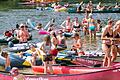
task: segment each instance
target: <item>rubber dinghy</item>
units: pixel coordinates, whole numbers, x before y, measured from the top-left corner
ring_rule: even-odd
[[[11,63],[11,67],[16,67],[20,68],[25,67],[30,67],[31,65],[28,61],[26,56],[22,56],[24,57],[22,58],[17,55],[15,54],[17,53],[9,53]],[[5,64],[5,58],[0,55],[0,66],[4,66]],[[41,65],[42,63],[43,62],[39,59],[36,60],[36,65]],[[25,59],[25,57],[26,57],[26,58]]]

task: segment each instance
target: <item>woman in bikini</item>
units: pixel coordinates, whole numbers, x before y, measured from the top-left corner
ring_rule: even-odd
[[[75,17],[73,23],[73,28],[74,32],[79,32],[80,30],[80,24],[78,20],[78,17]]]
[[[108,21],[108,26],[107,24],[103,32],[101,37],[102,41],[102,49],[105,54],[103,61],[103,66],[104,68],[107,64],[107,67],[110,67],[111,63],[111,54],[110,56],[111,50],[111,38],[113,38],[113,32],[112,27],[113,21],[109,20],[111,21]]]
[[[116,61],[117,55],[118,52],[120,55],[120,20],[116,22],[114,31],[113,32],[113,37],[112,48],[111,52],[112,50],[112,55],[111,62],[114,62],[115,59]]]
[[[92,14],[89,14],[88,27],[89,25],[89,32],[90,38],[92,38],[92,34],[94,34],[94,38],[96,38],[96,25],[95,21],[92,17]]]
[[[88,13],[87,15],[86,13],[85,18],[83,18],[82,22],[84,35],[87,35],[89,33],[88,26]]]
[[[41,43],[40,50],[42,51],[41,55],[43,56],[43,61],[42,59],[43,62],[44,68],[44,72],[46,75],[48,71],[48,67],[49,67],[49,71],[52,75],[53,74],[52,61],[53,60],[51,54],[50,55],[51,45],[51,40],[49,35],[48,35],[44,37],[44,42]]]
[[[72,23],[70,17],[67,17],[67,18],[61,25],[63,29],[63,33],[64,31],[67,32],[72,32],[73,28]],[[65,27],[63,26],[65,23]]]
[[[52,31],[51,34],[51,49],[50,53],[52,56],[53,60],[53,64],[55,64],[55,57],[57,56],[58,50],[57,51],[58,40],[56,35],[55,32]]]

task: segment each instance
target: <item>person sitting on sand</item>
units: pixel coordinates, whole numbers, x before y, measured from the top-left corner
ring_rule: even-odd
[[[5,58],[5,71],[8,72],[11,70],[11,65],[10,67],[11,61],[10,63],[10,58],[7,52],[3,52],[2,51],[1,56]]]
[[[13,78],[13,80],[25,80],[25,76],[24,75],[19,73],[19,71],[17,67],[13,67],[10,72],[10,74]]]

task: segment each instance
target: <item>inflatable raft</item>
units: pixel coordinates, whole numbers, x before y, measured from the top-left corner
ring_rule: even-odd
[[[17,53],[9,53],[9,55],[11,63],[11,67],[19,67],[17,68],[26,67],[30,67],[31,65],[28,60],[29,57],[23,56],[22,58],[17,55],[15,54]],[[4,66],[5,64],[5,58],[0,55],[0,66]],[[36,62],[37,65],[41,65],[42,63],[43,62],[39,59],[37,59]]]

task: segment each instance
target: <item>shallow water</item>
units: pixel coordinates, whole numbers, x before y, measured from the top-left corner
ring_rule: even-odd
[[[80,22],[84,16],[84,14],[69,14],[65,12],[60,12],[44,11],[40,11],[33,9],[19,9],[15,10],[10,10],[5,12],[4,10],[4,12],[0,11],[0,34],[1,34],[5,31],[11,29],[16,27],[14,26],[18,23],[19,24],[24,22],[25,24],[28,18],[29,18],[36,22],[39,22],[43,24],[44,27],[46,23],[47,25],[47,23],[51,18],[55,18],[56,22],[56,23],[58,26],[58,28],[60,24],[64,21],[67,16],[69,16],[73,19],[74,17],[78,17]],[[83,50],[86,51],[94,51],[98,49],[99,47],[101,50],[101,41],[99,37],[98,37],[95,39],[89,40],[89,37],[83,37],[82,32],[81,34],[83,42]],[[97,13],[95,14],[93,14],[93,16],[95,19],[99,19],[102,20],[103,25],[105,24],[107,19],[110,17],[115,20],[116,20],[120,19],[120,14],[118,13],[103,13],[105,14],[99,13],[101,14]],[[36,31],[32,31],[33,39],[32,41],[35,42],[43,41],[42,40],[43,37],[37,34],[39,33]],[[68,39],[67,42],[68,45],[69,43],[69,48],[70,48],[72,44],[72,40],[70,39]],[[26,73],[26,69],[25,69],[23,70],[21,71],[25,71]]]

